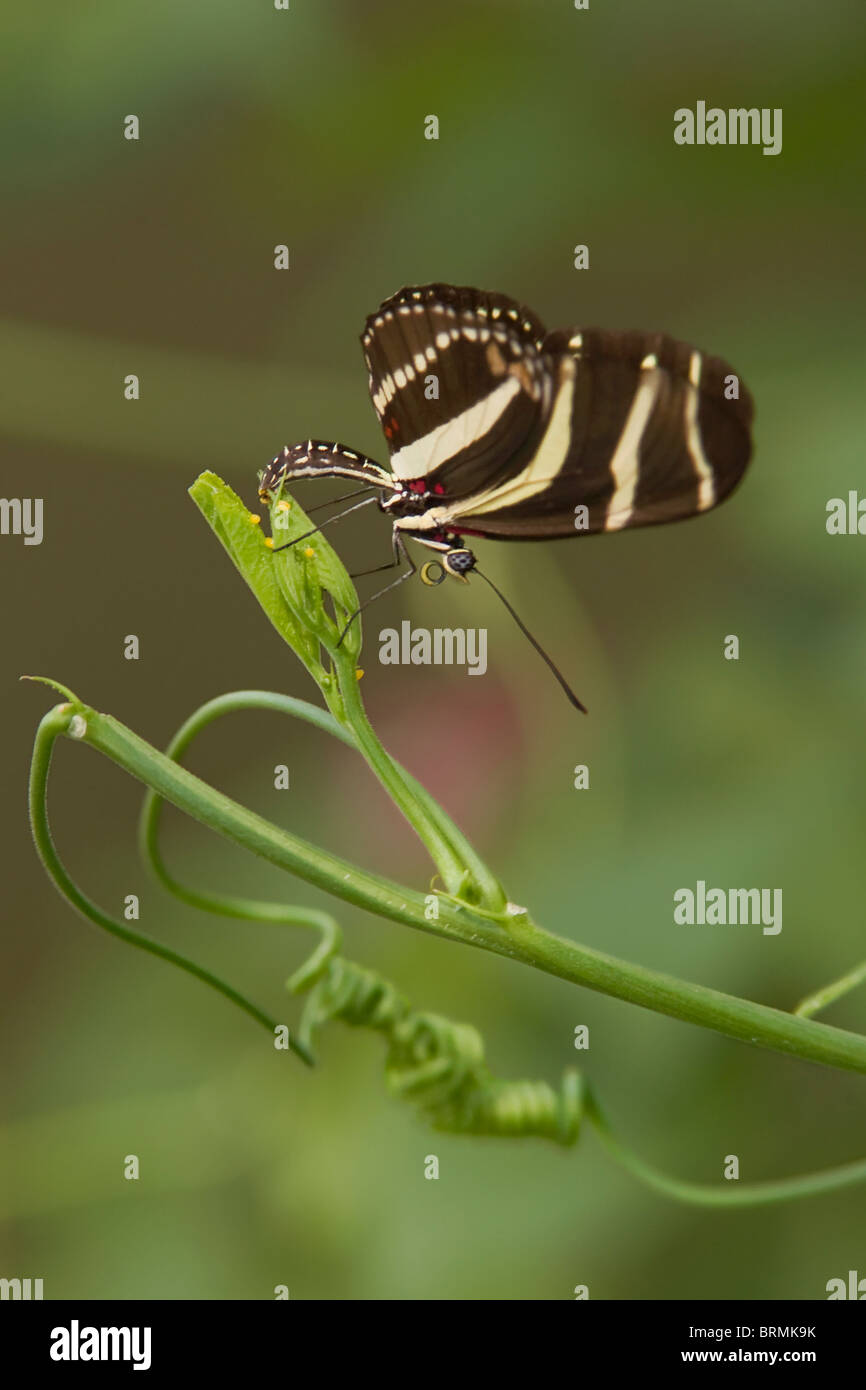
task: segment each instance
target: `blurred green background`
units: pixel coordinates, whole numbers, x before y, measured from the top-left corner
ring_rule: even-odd
[[[863,958],[864,539],[826,535],[825,502],[863,484],[862,107],[866,13],[853,2],[603,3],[344,2],[134,4],[75,2],[56,10],[19,5],[6,11],[0,110],[5,133],[0,418],[4,495],[45,497],[44,544],[1,538],[4,647],[1,1274],[44,1278],[46,1297],[265,1298],[281,1282],[299,1299],[567,1299],[580,1282],[597,1298],[822,1298],[827,1279],[866,1268],[866,1191],[763,1210],[710,1213],[668,1204],[610,1165],[589,1132],[577,1149],[436,1135],[384,1093],[379,1040],[332,1026],[314,1074],[276,1055],[247,1019],[189,979],[83,926],[43,876],[27,836],[24,794],[32,729],[52,698],[17,675],[49,673],[161,746],[196,704],[224,690],[256,686],[316,698],[185,495],[199,469],[213,467],[253,504],[257,470],[284,444],[317,433],[384,457],[357,338],[366,314],[403,283],[436,279],[502,290],[530,304],[548,324],[664,329],[731,360],[757,399],[757,450],[752,472],[731,503],[695,524],[549,546],[484,545],[484,562],[576,685],[592,715],[578,718],[483,585],[406,586],[367,619],[364,692],[381,737],[441,799],[543,925],[633,960],[784,1008]],[[417,1005],[477,1024],[499,1075],[558,1077],[565,1064],[584,1062],[618,1129],[652,1162],[691,1179],[720,1179],[724,1154],[738,1153],[745,1181],[856,1159],[866,1151],[863,1079],[782,1059],[337,906],[351,957],[391,975]],[[151,883],[135,854],[139,787],[88,749],[62,744],[51,790],[56,841],[76,878],[111,912],[139,893],[144,928],[219,971],[280,1016],[297,1017],[281,986],[310,946],[303,934],[199,917]],[[302,726],[252,714],[221,722],[191,754],[194,769],[276,821],[419,888],[430,876],[423,856],[370,777],[342,748]],[[325,905],[324,898],[168,813],[166,855],[186,878],[237,892]],[[377,631],[408,616],[419,625],[488,627],[490,672],[379,666]],[[784,149],[676,147],[672,112],[696,102],[784,108]],[[784,929],[674,927],[671,894],[696,882],[784,889]],[[365,512],[338,527],[341,554],[356,569],[388,553],[387,522]],[[863,995],[836,1005],[826,1020],[862,1029]],[[590,1025],[590,1054],[572,1050],[575,1024]],[[140,1155],[141,1181],[122,1180],[125,1154]],[[141,401],[123,401],[122,379],[139,373]],[[286,761],[293,787],[274,791],[273,764]],[[291,271],[273,270],[273,246],[290,245]],[[739,663],[721,658],[726,633],[741,637]],[[574,244],[590,245],[590,270],[572,269]],[[574,764],[590,765],[590,790],[572,789]],[[121,138],[126,114],[140,116],[140,142]],[[428,1153],[440,1156],[441,1180],[423,1180]],[[440,117],[440,141],[422,139],[428,113]],[[139,662],[122,659],[128,633],[142,642]]]

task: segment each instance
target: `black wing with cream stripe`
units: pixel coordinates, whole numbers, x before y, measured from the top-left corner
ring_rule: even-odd
[[[661,334],[608,332],[592,329],[549,335],[544,344],[547,359],[559,363],[557,387],[538,449],[519,474],[447,509],[451,528],[500,538],[554,538],[664,523],[696,516],[723,501],[742,478],[751,453],[752,398],[728,364]],[[577,518],[578,505],[587,509]]]
[[[626,333],[591,329],[549,332],[531,311],[503,295],[436,284],[402,289],[368,319],[362,340],[369,371],[371,395],[389,443],[391,471],[345,446],[310,440],[282,451],[261,478],[263,495],[284,479],[339,476],[373,486],[399,531],[442,547],[448,534],[472,534],[509,539],[555,538],[665,523],[701,514],[725,499],[741,479],[750,457],[753,406],[748,392],[728,364],[660,333]]]
[[[374,404],[388,440],[393,478],[413,492],[426,491],[437,499],[427,512],[403,517],[398,524],[407,534],[446,529],[511,539],[554,537],[662,523],[697,515],[723,500],[741,478],[750,456],[751,398],[728,365],[660,333],[627,333],[588,329],[547,333],[535,314],[506,296],[439,284],[403,288],[369,318],[362,338]],[[575,526],[577,506],[587,509]],[[399,498],[390,511],[399,516]]]
[[[450,497],[469,497],[488,487],[492,481],[517,475],[539,439],[551,392],[550,368],[542,349],[546,328],[532,312],[504,295],[436,284],[402,289],[368,319],[361,339],[368,367],[370,392],[388,443],[393,477],[404,482],[425,478]]]

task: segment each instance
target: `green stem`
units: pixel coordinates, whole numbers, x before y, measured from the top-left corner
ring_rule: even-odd
[[[58,736],[69,732],[72,720],[82,715],[75,705],[57,706],[43,718],[37,731],[31,767],[29,790],[30,821],[35,844],[42,863],[57,888],[84,917],[122,941],[180,968],[234,1003],[269,1032],[273,1039],[278,1022],[228,984],[204,968],[160,942],[131,929],[107,914],[81,891],[67,872],[56,851],[47,814],[47,786],[54,745]],[[309,1065],[313,1065],[312,1055],[306,1046],[289,1035],[289,1047]]]
[[[613,1133],[592,1092],[587,1088],[585,1094],[585,1113],[595,1129],[602,1144],[613,1158],[648,1186],[676,1200],[707,1207],[737,1207],[761,1205],[821,1194],[866,1180],[866,1159],[822,1171],[779,1180],[740,1185],[733,1180],[725,1187],[708,1184],[700,1184],[671,1177],[654,1168],[625,1146]]]
[[[271,924],[309,927],[319,932],[322,939],[315,952],[292,978],[289,988],[302,989],[317,977],[340,948],[342,932],[332,915],[318,910],[286,906],[272,902],[204,892],[189,887],[174,877],[167,868],[159,846],[159,836],[164,800],[148,788],[143,807],[140,828],[141,852],[157,878],[169,892],[187,904],[219,915]],[[219,696],[199,707],[176,733],[166,751],[166,756],[179,762],[195,737],[217,719],[227,714],[249,710],[269,710],[300,718],[337,738],[357,752],[354,736],[330,713],[301,699],[265,691],[238,691]],[[440,816],[458,845],[463,841],[462,835],[421,785],[406,770],[395,764],[416,796]]]
[[[299,718],[335,737],[355,751],[359,751],[353,732],[330,713],[306,701],[273,692],[255,690],[231,692],[208,701],[192,714],[175,734],[165,754],[178,762],[197,735],[217,719],[227,714],[249,710],[267,710]],[[214,905],[219,901],[229,901],[189,891],[169,874],[158,847],[158,834],[161,815],[162,799],[152,791],[148,791],[144,803],[141,826],[142,851],[157,875],[168,889],[189,903],[228,915],[250,916],[249,912],[237,913]],[[460,831],[420,783],[383,751],[383,755],[402,778],[407,788],[433,819],[437,819],[442,830],[465,864],[471,859],[475,864],[479,877],[486,874],[491,884],[496,882]],[[279,920],[269,912],[259,920]],[[271,903],[273,913],[281,910]]]
[[[866,1037],[797,1017],[793,1014],[687,982],[571,942],[546,931],[525,919],[516,918],[510,929],[513,940],[522,947],[522,956],[544,971],[663,1014],[696,1023],[742,1041],[809,1060],[866,1074]]]
[[[362,869],[276,827],[201,781],[109,716],[82,707],[77,712],[86,726],[80,737],[175,805],[236,843],[346,901],[411,927],[516,959],[564,979],[753,1044],[818,1063],[866,1073],[866,1038],[861,1036],[676,979],[595,951],[551,934],[532,924],[526,914],[498,919],[441,897],[438,920],[427,921],[425,896]],[[53,714],[66,728],[75,710],[67,707]]]
[[[173,876],[166,866],[159,845],[159,837],[164,799],[148,787],[142,811],[140,826],[140,842],[142,855],[165,888],[188,905],[220,915],[285,925],[300,925],[313,927],[329,939],[336,924],[330,914],[311,909],[288,907],[275,903],[204,892],[187,886]],[[300,700],[263,691],[238,691],[215,698],[197,709],[175,734],[166,750],[166,756],[178,763],[196,736],[218,718],[226,714],[251,709],[274,709],[283,713],[299,714],[313,724],[335,735],[349,746],[354,747],[353,738],[328,712]],[[339,946],[339,935],[333,945],[334,952]]]
[[[459,940],[466,936],[466,925],[461,919],[458,926],[425,920],[426,896],[393,883],[278,827],[213,788],[158,751],[112,717],[83,707],[80,712],[85,728],[80,740],[97,749],[180,809],[242,847],[334,895],[381,916]],[[487,942],[504,935],[501,927],[488,921],[479,921],[473,932]],[[459,910],[448,915],[452,920],[463,917]]]
[[[448,893],[475,903],[494,913],[501,913],[506,905],[507,898],[499,882],[468,841],[427,791],[393,759],[381,743],[368,719],[353,670],[348,671],[340,660],[337,668],[345,715],[357,742],[357,747],[392,799],[426,845],[440,871]]]
[[[457,896],[465,883],[466,868],[448,837],[412,794],[404,778],[374,733],[366,717],[358,690],[358,680],[354,668],[347,672],[340,660],[337,669],[345,721],[354,737],[356,746],[401,813],[425,846],[449,892]]]
[[[793,1011],[798,1016],[807,1018],[822,1010],[858,986],[866,981],[866,960],[844,976],[803,999]]]

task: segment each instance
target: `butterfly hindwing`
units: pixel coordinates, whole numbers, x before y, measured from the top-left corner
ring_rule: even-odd
[[[712,508],[729,494],[743,474],[750,455],[751,398],[729,366],[663,334],[620,333],[591,329],[550,333],[543,344],[547,361],[558,364],[556,389],[536,453],[516,475],[451,509],[454,527],[485,535],[529,539],[622,529],[683,519]]]

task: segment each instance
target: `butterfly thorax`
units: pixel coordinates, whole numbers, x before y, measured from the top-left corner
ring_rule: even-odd
[[[421,515],[434,506],[442,503],[445,489],[441,484],[430,484],[427,479],[420,478],[398,484],[395,490],[380,497],[379,506],[383,512],[399,517],[408,517]]]

